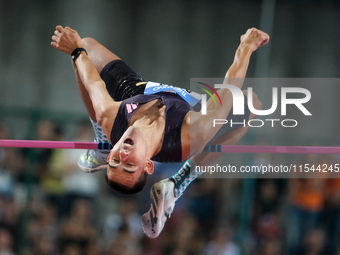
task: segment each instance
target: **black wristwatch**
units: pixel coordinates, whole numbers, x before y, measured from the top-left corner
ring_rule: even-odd
[[[83,51],[88,55],[86,50],[83,48],[77,48],[71,53],[71,57],[74,62],[78,57],[82,51]]]

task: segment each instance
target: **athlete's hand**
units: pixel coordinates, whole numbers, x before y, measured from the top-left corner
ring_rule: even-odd
[[[77,48],[84,48],[84,46],[80,37],[76,31],[68,27],[63,28],[62,26],[58,25],[52,37],[52,40],[51,45],[55,48],[67,54],[71,55],[72,52]]]
[[[241,44],[243,44],[250,47],[251,52],[255,51],[256,50],[260,47],[266,45],[269,41],[269,35],[262,31],[255,28],[251,28],[250,30],[249,28],[245,34],[241,36],[240,41],[241,39]]]

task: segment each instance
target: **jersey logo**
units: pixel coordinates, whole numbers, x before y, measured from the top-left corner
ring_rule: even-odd
[[[130,103],[132,104],[126,104],[126,108],[128,113],[131,113],[133,110],[137,109],[137,105],[139,104]]]

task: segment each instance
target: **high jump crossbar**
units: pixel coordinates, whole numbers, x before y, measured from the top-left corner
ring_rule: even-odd
[[[246,145],[210,145],[205,147],[203,151],[207,152],[238,153],[269,153],[292,154],[340,154],[340,147],[320,146],[268,146]],[[107,150],[112,149],[112,145],[109,143],[83,142],[63,141],[51,141],[29,140],[10,140],[0,139],[0,147],[10,147],[31,148],[68,149],[92,149]]]
[[[109,143],[84,142],[58,141],[53,141],[31,140],[10,140],[0,139],[0,147],[10,147],[31,148],[40,148],[57,149],[55,148],[64,149],[99,149],[103,150],[112,148],[112,145]]]

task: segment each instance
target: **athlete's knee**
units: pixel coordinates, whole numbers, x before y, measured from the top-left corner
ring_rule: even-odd
[[[89,37],[86,37],[82,39],[82,41],[86,49],[89,50],[95,46],[95,45],[99,43],[94,39]]]
[[[98,49],[100,49],[100,44],[95,39],[88,37],[86,37],[82,39],[82,41],[87,52],[89,58],[99,73],[102,69],[107,63],[103,64],[101,64],[103,58]]]

